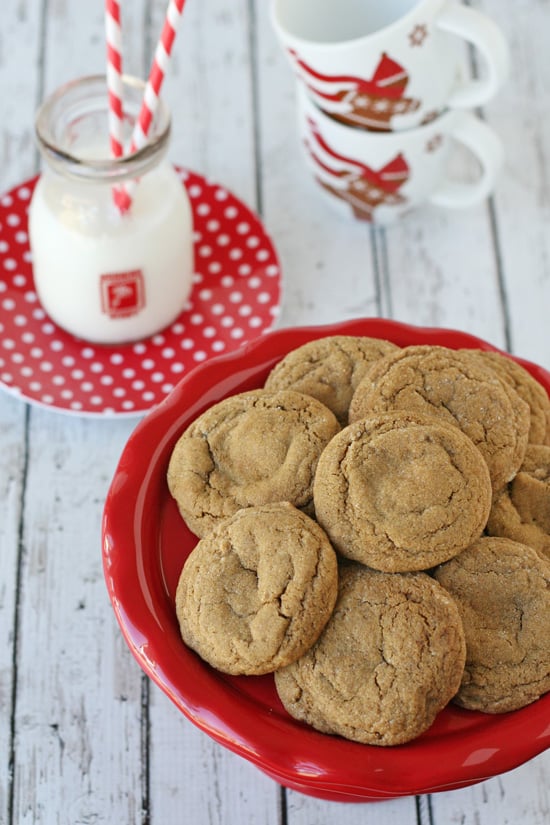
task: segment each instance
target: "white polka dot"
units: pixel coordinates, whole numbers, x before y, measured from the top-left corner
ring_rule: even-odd
[[[73,366],[75,364],[75,360],[73,356],[67,355],[62,358],[62,364],[67,367]]]
[[[200,203],[197,207],[196,211],[198,215],[204,216],[208,215],[210,213],[211,209],[209,205],[205,203]]]
[[[30,353],[33,358],[42,358],[43,354],[43,350],[39,347],[35,347],[31,348]]]
[[[250,230],[250,226],[247,222],[242,222],[237,225],[236,229],[237,233],[241,234],[242,235],[247,234]]]
[[[115,387],[113,390],[113,396],[117,397],[118,398],[124,397],[126,395],[126,391],[124,388],[120,387]]]
[[[256,254],[256,259],[261,262],[266,261],[269,257],[269,253],[267,250],[261,249],[263,250],[259,250]]]
[[[229,300],[233,303],[237,303],[241,302],[243,298],[243,294],[242,293],[238,291],[233,291],[235,292],[231,292],[229,296]]]
[[[38,299],[36,294],[34,291],[30,291],[26,293],[25,292],[24,299],[29,303],[36,303]]]
[[[8,226],[14,227],[19,225],[20,223],[20,218],[17,214],[13,213],[10,213],[6,218],[6,222]]]
[[[222,234],[218,235],[217,240],[218,245],[223,246],[227,246],[230,242],[230,236],[226,234]]]
[[[10,312],[14,310],[16,305],[14,300],[11,298],[7,298],[3,300],[2,305],[5,310],[10,311]]]
[[[40,365],[40,369],[44,372],[52,372],[53,370],[53,366],[51,362],[43,361]]]
[[[279,273],[279,267],[273,264],[266,267],[266,274],[270,277],[274,277],[278,275]]]
[[[225,311],[225,307],[224,305],[220,303],[216,303],[211,306],[211,310],[212,314],[216,315],[220,315],[221,314]]]
[[[198,252],[199,256],[203,257],[207,257],[211,255],[212,253],[212,249],[210,246],[206,245],[201,245],[198,250]]]
[[[1,200],[0,204],[5,207],[9,207],[13,205],[13,197],[10,195],[4,195]]]
[[[246,239],[246,245],[250,248],[254,248],[258,246],[260,242],[259,238],[255,236],[251,236]]]
[[[202,332],[203,336],[209,338],[213,338],[216,334],[216,328],[211,326],[209,327],[205,327]]]
[[[259,303],[266,304],[264,303],[269,303],[271,299],[269,293],[265,292],[262,292],[257,295],[257,299]]]
[[[164,379],[164,374],[161,372],[155,372],[151,374],[151,380],[155,383],[161,383]]]
[[[191,316],[190,320],[191,324],[197,326],[203,323],[204,319],[204,318],[201,314],[197,313]]]
[[[252,308],[248,304],[244,304],[240,306],[239,305],[238,312],[241,317],[245,317],[249,316],[252,312]]]
[[[11,271],[15,270],[17,267],[17,263],[15,259],[11,258],[7,258],[3,260],[3,265],[6,270]]]
[[[190,350],[194,348],[194,342],[191,338],[186,338],[182,340],[180,345],[182,349],[186,350]]]
[[[70,400],[74,395],[73,391],[69,389],[65,389],[61,391],[61,397],[66,400]]]
[[[220,263],[216,261],[212,261],[208,266],[208,271],[212,273],[212,274],[216,274],[220,272],[222,268],[221,264]]]
[[[135,375],[135,370],[132,368],[126,368],[122,370],[122,375],[125,379],[129,379],[134,377]]]
[[[175,362],[170,365],[170,369],[172,373],[178,374],[182,373],[184,370],[184,365],[179,362]]]
[[[151,338],[152,342],[155,346],[160,346],[165,343],[165,339],[164,335],[160,334],[155,334],[152,339]]]
[[[204,289],[200,290],[199,295],[200,299],[204,301],[208,301],[211,300],[213,294],[211,289]]]
[[[225,218],[232,219],[236,217],[238,213],[238,209],[234,206],[229,206],[224,211]]]
[[[167,347],[162,350],[161,354],[163,358],[170,359],[174,357],[175,357],[176,352],[174,348],[170,347]]]
[[[226,328],[232,327],[234,323],[234,319],[230,316],[224,316],[221,320],[221,325]]]
[[[174,388],[174,384],[166,383],[162,385],[161,390],[166,394],[170,393]]]
[[[25,286],[27,282],[27,280],[25,276],[21,274],[16,274],[13,278],[13,282],[15,286],[21,288]]]
[[[57,374],[52,377],[52,383],[56,386],[61,386],[65,384],[65,378],[61,375],[57,375]]]
[[[144,354],[147,350],[146,344],[142,343],[136,343],[133,348],[133,350],[136,354],[140,355]]]
[[[153,369],[155,365],[155,361],[152,359],[144,359],[141,363],[141,367],[144,369],[149,370]]]
[[[75,380],[79,380],[79,381],[83,379],[85,374],[83,370],[82,370],[78,368],[71,371],[71,375]]]
[[[16,315],[13,320],[14,324],[19,327],[24,326],[27,324],[27,319],[25,316],[21,315]]]
[[[27,242],[28,240],[28,233],[22,230],[19,230],[15,235],[15,239],[18,243],[23,244]]]
[[[55,352],[59,352],[63,350],[64,349],[64,345],[62,341],[56,339],[50,342],[50,349]]]
[[[88,381],[83,381],[80,386],[82,391],[87,393],[93,391],[94,387],[93,383]]]
[[[44,394],[41,398],[42,402],[46,404],[53,404],[54,400],[53,396],[49,394]]]
[[[9,249],[9,244],[4,240],[0,240],[0,253],[6,253]]]
[[[220,352],[224,350],[226,345],[223,341],[216,341],[212,343],[212,350],[215,352]]]
[[[91,372],[96,374],[101,373],[104,369],[103,364],[100,362],[93,362],[90,366],[90,370]]]
[[[207,222],[206,226],[208,230],[212,232],[216,232],[218,231],[220,227],[220,223],[218,220],[212,219]]]
[[[247,264],[243,264],[239,266],[238,270],[238,274],[241,276],[245,276],[249,275],[252,270],[251,271],[251,266]]]
[[[81,354],[83,358],[88,359],[90,359],[94,357],[95,353],[94,349],[90,347],[86,347],[81,350]]]
[[[142,399],[147,402],[149,402],[153,401],[155,397],[153,392],[149,391],[147,391],[142,394]]]
[[[103,374],[99,379],[101,384],[105,386],[109,386],[113,384],[114,380],[113,376],[107,374]]]
[[[227,191],[226,191],[222,189],[218,189],[215,193],[215,199],[219,201],[223,201],[227,199],[228,195]]]
[[[221,282],[222,286],[226,287],[230,287],[234,285],[234,280],[232,276],[227,275],[222,277]]]
[[[241,328],[235,327],[230,332],[230,334],[231,338],[236,339],[240,339],[244,336],[244,332]]]
[[[20,200],[28,200],[31,196],[31,189],[25,186],[21,186],[17,191],[17,194]]]
[[[130,400],[124,400],[122,404],[122,408],[129,411],[130,410],[134,408],[135,406],[134,402]]]
[[[95,406],[101,406],[103,402],[103,398],[100,396],[94,395],[89,398],[91,404]]]
[[[188,191],[190,196],[193,197],[198,197],[202,192],[202,187],[196,184],[194,184],[189,187]]]
[[[113,353],[110,357],[110,362],[114,365],[119,365],[124,362],[124,357],[119,353]]]
[[[55,329],[54,325],[50,322],[49,322],[42,325],[42,330],[45,334],[50,335],[54,333]]]
[[[262,324],[262,320],[259,316],[255,316],[249,319],[249,326],[252,328],[257,328],[261,326]]]
[[[229,251],[229,256],[231,260],[238,260],[242,258],[243,256],[243,251],[238,248],[234,248]]]
[[[19,352],[16,352],[12,353],[11,358],[12,362],[16,364],[20,364],[24,362],[24,355]]]
[[[143,380],[139,379],[134,381],[133,381],[131,385],[134,390],[139,391],[143,390],[145,386],[145,382]]]
[[[203,351],[199,350],[193,354],[193,358],[195,361],[200,362],[204,361],[207,357],[207,353]]]

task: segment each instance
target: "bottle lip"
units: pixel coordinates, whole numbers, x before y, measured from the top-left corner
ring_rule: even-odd
[[[167,151],[171,130],[171,116],[167,105],[159,98],[157,107],[146,144],[132,154],[120,157],[96,158],[83,157],[60,144],[60,124],[70,124],[71,116],[78,118],[91,111],[102,111],[107,118],[109,102],[106,75],[90,75],[77,78],[62,85],[44,100],[38,109],[35,118],[35,135],[40,152],[50,166],[67,177],[81,181],[118,183],[142,175],[157,165]],[[126,121],[132,125],[137,119],[146,84],[142,80],[130,75],[122,75],[125,98],[124,102]],[[109,136],[107,130],[105,136],[107,148],[109,145]]]

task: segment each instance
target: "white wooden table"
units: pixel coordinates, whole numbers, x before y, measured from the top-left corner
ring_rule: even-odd
[[[217,745],[178,713],[167,698],[143,675],[124,644],[108,600],[101,565],[100,522],[104,498],[119,455],[137,419],[88,420],[30,405],[0,392],[0,821],[6,825],[119,823],[269,825],[386,825],[502,824],[542,825],[550,822],[550,751],[509,773],[464,790],[374,804],[348,805],[324,802],[283,790],[251,765]],[[188,0],[164,94],[174,113],[173,160],[224,184],[260,214],[280,253],[285,286],[279,325],[310,324],[377,315],[420,324],[460,328],[550,368],[548,317],[550,298],[550,5],[539,0],[475,0],[471,3],[497,19],[509,38],[514,69],[504,91],[481,113],[504,139],[508,159],[492,200],[467,212],[443,213],[430,208],[385,231],[336,219],[319,198],[303,166],[294,126],[294,83],[269,23],[266,0]],[[39,162],[33,139],[33,113],[41,98],[67,79],[104,70],[103,3],[78,0],[5,0],[0,7],[0,190],[5,191],[38,171]],[[145,77],[165,11],[165,0],[123,0],[126,70]]]

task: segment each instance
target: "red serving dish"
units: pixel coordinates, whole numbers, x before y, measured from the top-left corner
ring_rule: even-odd
[[[550,747],[550,693],[524,709],[494,716],[465,710],[451,704],[440,713],[430,730],[406,745],[386,748],[364,745],[321,733],[289,716],[277,697],[272,676],[230,677],[214,670],[182,643],[174,610],[175,589],[182,565],[198,540],[185,526],[168,491],[165,477],[170,454],[179,435],[202,411],[226,396],[261,386],[273,365],[292,349],[312,339],[334,334],[361,335],[385,338],[400,345],[423,344],[494,349],[489,343],[455,330],[414,327],[388,320],[366,318],[325,326],[282,329],[268,333],[235,352],[206,361],[186,376],[162,403],[142,420],[127,442],[108,492],[103,517],[103,561],[107,588],[125,640],[145,673],[164,691],[187,718],[221,744],[250,761],[282,785],[322,799],[346,801],[370,801],[465,787],[519,766]],[[550,393],[550,373],[535,364],[520,361]]]

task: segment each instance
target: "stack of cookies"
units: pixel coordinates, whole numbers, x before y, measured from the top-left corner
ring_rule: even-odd
[[[274,367],[262,388],[230,396],[207,410],[182,433],[172,452],[167,481],[184,520],[200,540],[183,566],[175,598],[182,640],[217,670],[241,676],[273,673],[278,694],[288,713],[321,731],[374,745],[400,745],[425,732],[448,702],[494,714],[523,707],[550,689],[550,402],[544,388],[520,365],[500,353],[426,345],[400,347],[388,341],[365,337],[335,336],[318,339],[292,351]]]

